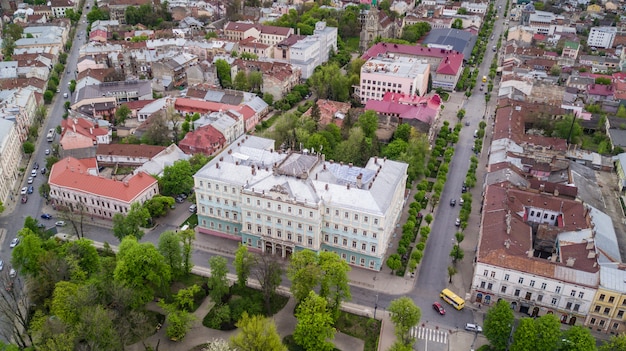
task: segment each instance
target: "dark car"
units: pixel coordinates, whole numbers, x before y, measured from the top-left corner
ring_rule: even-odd
[[[184,201],[184,199],[182,197],[178,196],[175,198],[176,203],[183,203]]]
[[[42,168],[41,169],[41,174],[43,174],[41,175],[46,174],[47,169],[44,167]]]
[[[28,196],[24,195],[21,197],[21,202],[23,203],[27,203],[28,199]]]
[[[468,186],[464,185],[462,187],[462,193],[466,193],[467,191],[467,187]]]
[[[451,199],[450,202],[450,206],[454,207],[456,205],[456,201],[455,199]]]
[[[50,214],[45,213],[40,216],[43,219],[49,220],[53,218],[52,217]]]
[[[34,188],[32,185],[28,187],[27,192],[28,194],[32,194],[34,192]]]
[[[436,302],[432,304],[433,308],[433,309],[439,313],[441,315],[445,315],[445,310],[442,305],[438,302]]]

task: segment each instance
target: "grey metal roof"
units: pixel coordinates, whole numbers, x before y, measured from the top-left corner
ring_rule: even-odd
[[[447,45],[452,46],[454,50],[463,53],[465,61],[466,60],[470,59],[473,48],[476,43],[476,36],[469,32],[457,29],[442,28],[440,29],[432,29],[424,40],[422,44],[428,44]]]
[[[119,82],[110,82],[86,86],[78,91],[76,102],[85,99],[90,99],[95,98],[115,96],[119,93],[124,95],[130,92],[137,91],[136,97],[139,97],[151,94],[152,92],[151,81],[123,81]]]
[[[614,267],[606,266],[600,266],[600,285],[605,288],[611,290],[621,293],[624,293],[626,290],[626,271],[621,270]]]
[[[268,108],[269,106],[265,101],[257,96],[254,97],[254,98],[244,103],[257,113],[264,110]]]
[[[0,150],[3,150],[5,145],[8,141],[7,138],[12,131],[14,127],[16,122],[11,120],[7,120],[2,118],[0,118]]]
[[[621,256],[615,231],[611,217],[594,207],[589,205],[587,205],[590,210],[589,214],[594,225],[595,237],[595,244],[602,255],[606,255],[611,260],[615,262],[621,262]]]
[[[225,94],[225,92],[223,91],[208,90],[204,98],[204,100],[212,102],[221,102],[222,98]]]

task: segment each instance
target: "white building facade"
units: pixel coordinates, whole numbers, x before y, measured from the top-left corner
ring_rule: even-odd
[[[592,27],[589,33],[587,42],[588,46],[607,49],[612,47],[617,33],[617,27]]]
[[[384,255],[403,206],[407,165],[399,162],[372,158],[364,168],[346,164],[327,162],[322,155],[313,154],[281,153],[273,150],[275,141],[251,136],[242,136],[204,167],[194,176],[198,216],[199,232],[237,240],[250,247],[284,257],[290,256],[293,252],[305,249],[317,251],[325,250],[335,252],[350,264],[378,271],[382,268]]]

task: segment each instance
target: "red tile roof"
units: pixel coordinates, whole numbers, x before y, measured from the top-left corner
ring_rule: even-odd
[[[485,192],[482,224],[477,261],[546,277],[555,278],[556,266],[566,266],[566,260],[571,257],[576,259],[572,268],[593,273],[599,271],[594,259],[587,258],[588,252],[584,249],[585,244],[569,244],[559,246],[560,251],[559,260],[555,263],[545,258],[529,257],[529,253],[533,253],[533,230],[526,218],[528,214],[529,208],[550,210],[563,215],[557,226],[542,224],[540,232],[548,236],[556,236],[558,233],[588,228],[586,219],[587,215],[584,205],[580,202],[543,194],[532,193],[527,191],[511,188],[507,183],[489,185]]]
[[[131,110],[139,110],[146,106],[147,105],[157,100],[136,100],[134,101],[130,101],[123,104],[124,105],[126,105]]]
[[[451,55],[461,55],[461,62],[463,58],[463,53],[452,50],[438,49],[425,47],[418,45],[390,44],[391,43],[378,43],[371,47],[360,57],[365,60],[376,57],[379,55],[389,53],[394,53],[407,55],[420,56],[444,58]]]
[[[96,153],[98,155],[115,155],[119,156],[140,157],[151,159],[155,156],[167,148],[162,146],[158,146],[141,144],[101,144],[97,146]]]
[[[251,108],[246,105],[241,105],[237,106],[221,103],[185,98],[177,98],[174,106],[176,110],[183,111],[189,113],[206,113],[230,110],[233,110],[243,115],[245,121],[253,117],[255,113]]]
[[[183,140],[179,142],[179,146],[182,151],[188,154],[202,153],[208,156],[211,156],[222,149],[226,145],[226,140],[222,133],[212,126],[210,125],[206,125],[186,134]]]
[[[595,84],[591,84],[587,86],[587,94],[590,95],[607,96],[611,96],[615,93],[614,92],[613,86],[609,85]]]
[[[437,69],[436,73],[440,74],[451,75],[455,76],[459,71],[462,65],[463,61],[463,54],[449,54],[442,60]]]
[[[61,137],[69,130],[73,131],[78,134],[88,137],[92,139],[92,141],[96,141],[98,136],[102,136],[108,134],[109,130],[82,118],[69,118],[61,121],[62,132]]]
[[[68,157],[59,161],[52,166],[49,177],[49,182],[52,187],[58,187],[65,188],[71,191],[76,191],[117,200],[127,203],[131,203],[136,200],[138,196],[142,194],[148,189],[154,186],[157,180],[145,172],[140,172],[124,181],[119,181],[89,174],[88,169],[97,168],[96,160],[95,158],[79,160],[72,157]]]
[[[440,97],[436,94],[427,97],[423,97],[387,92],[384,96],[382,101],[372,100],[368,100],[365,107],[366,110],[372,110],[382,114],[389,114],[396,115],[400,118],[405,119],[412,119],[421,121],[429,125],[434,121],[439,111],[441,103]]]

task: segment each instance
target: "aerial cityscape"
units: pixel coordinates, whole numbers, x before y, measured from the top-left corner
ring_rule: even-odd
[[[622,1],[440,0],[171,0],[1,0],[0,113],[0,350],[347,351],[538,351],[626,351],[626,72],[626,6]]]

